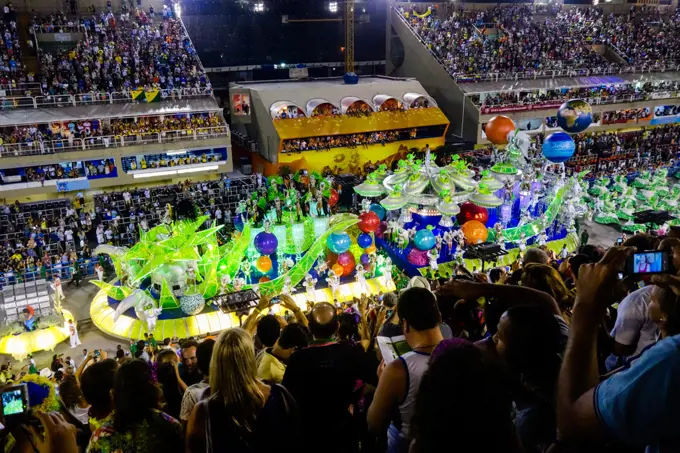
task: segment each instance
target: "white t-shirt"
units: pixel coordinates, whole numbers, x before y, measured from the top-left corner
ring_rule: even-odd
[[[616,342],[625,345],[636,345],[636,349],[632,356],[636,356],[645,348],[656,341],[658,330],[657,326],[648,314],[647,307],[651,299],[652,293],[654,286],[650,285],[637,290],[631,293],[619,304],[617,318],[614,327],[610,333]]]

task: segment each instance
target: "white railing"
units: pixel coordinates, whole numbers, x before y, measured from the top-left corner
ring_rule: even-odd
[[[516,112],[532,110],[554,109],[560,106],[564,102],[574,97],[570,96],[562,99],[548,100],[540,102],[534,102],[530,101],[513,103],[490,105],[483,105],[475,104],[480,110],[480,114],[488,114],[508,112]],[[592,105],[606,105],[654,100],[673,99],[679,98],[680,92],[676,91],[663,91],[659,92],[620,96],[598,97],[591,97],[591,98],[575,96],[586,101]]]
[[[72,23],[71,25],[67,24],[39,24],[33,25],[34,33],[48,33],[52,34],[61,33],[82,33],[86,32],[86,28],[83,24],[77,23]]]
[[[39,142],[7,144],[0,145],[0,157],[14,157],[72,152],[96,149],[116,148],[120,147],[153,144],[171,143],[186,140],[201,140],[220,137],[229,135],[229,128],[226,126],[197,128],[190,130],[174,130],[157,133],[143,133],[131,135],[111,135],[69,140],[65,139]]]
[[[132,99],[132,94],[128,91],[123,92],[94,92],[78,94],[64,94],[32,96],[24,96],[0,98],[0,109],[29,108],[56,107],[82,106],[129,103],[146,103],[143,101],[137,101]],[[167,90],[160,90],[161,100],[172,100],[193,99],[210,97],[214,94],[212,88],[200,87],[202,88],[187,88]]]

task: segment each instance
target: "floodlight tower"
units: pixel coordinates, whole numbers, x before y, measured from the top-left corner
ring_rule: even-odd
[[[345,73],[349,73],[354,72],[354,7],[355,5],[354,0],[346,0],[345,3]]]

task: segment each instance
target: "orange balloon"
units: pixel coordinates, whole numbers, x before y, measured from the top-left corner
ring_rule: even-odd
[[[338,264],[334,264],[331,269],[335,274],[335,275],[339,277],[343,275],[344,271],[344,267],[342,265]]]
[[[486,242],[488,235],[488,231],[486,227],[482,222],[475,220],[470,220],[461,226],[461,230],[463,231],[466,243],[471,244],[477,244]]]
[[[258,258],[256,262],[256,268],[262,273],[268,273],[272,268],[272,262],[268,255],[263,255]]]
[[[506,144],[508,143],[507,134],[516,129],[516,125],[509,117],[502,115],[498,115],[489,120],[485,127],[485,132],[488,140],[493,143],[499,145]]]
[[[375,253],[376,251],[376,247],[374,243],[373,242],[370,246],[364,249],[364,252],[368,254]]]

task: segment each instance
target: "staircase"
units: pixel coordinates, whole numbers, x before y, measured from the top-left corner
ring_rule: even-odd
[[[39,80],[37,76],[39,72],[39,63],[37,55],[37,49],[29,47],[28,40],[34,38],[29,32],[29,30],[32,19],[31,13],[27,12],[19,12],[17,15],[17,24],[22,60],[26,67],[26,73],[33,73],[36,81]]]

